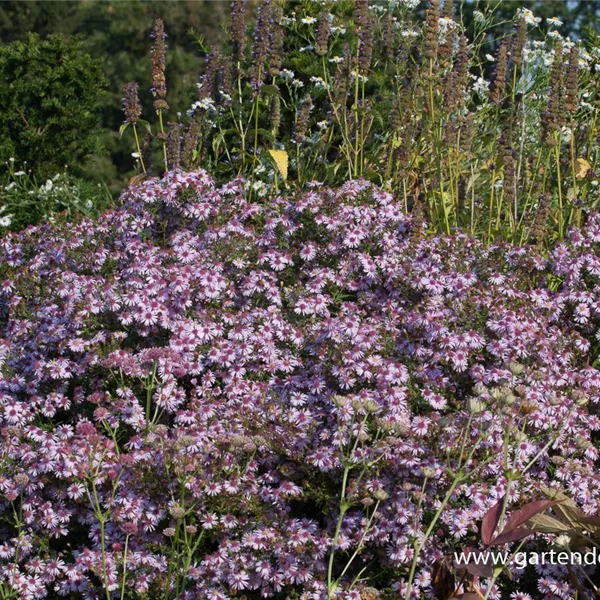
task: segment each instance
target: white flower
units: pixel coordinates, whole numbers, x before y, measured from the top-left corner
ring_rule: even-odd
[[[484,23],[486,19],[484,14],[480,11],[475,11],[474,10],[473,15],[475,22],[480,23]]]
[[[414,38],[418,36],[419,34],[416,30],[406,29],[401,32],[401,36],[406,38],[407,37],[412,37]]]
[[[25,171],[18,171],[13,174],[16,176],[20,176],[18,177],[26,175]]]
[[[562,36],[558,31],[554,30],[547,33],[548,37],[552,39],[562,39]]]
[[[8,160],[9,160],[9,162],[13,163],[15,162],[15,158],[14,157],[10,157]]]
[[[445,35],[448,31],[456,28],[457,23],[448,17],[440,17],[439,20],[439,27],[441,35]]]
[[[324,129],[328,127],[330,121],[324,120],[317,123],[317,127],[320,129]]]
[[[419,4],[421,0],[399,0],[401,4],[404,4],[407,8],[412,9],[416,8]],[[395,6],[396,2],[393,0],[390,3],[390,9],[391,9]]]
[[[292,82],[292,86],[296,88],[300,88],[304,87],[304,83],[301,80],[295,79]]]
[[[559,27],[563,25],[563,22],[561,21],[556,17],[549,17],[551,18],[546,18],[546,22],[550,25],[555,27]]]
[[[563,126],[560,131],[562,139],[565,143],[569,143],[571,141],[572,135],[572,131],[569,127]]]
[[[285,69],[280,71],[280,77],[287,80],[291,80],[295,78],[295,73],[289,69]]]
[[[326,90],[330,88],[329,87],[325,81],[320,77],[313,76],[309,79],[315,86],[318,89]]]
[[[311,24],[316,23],[317,19],[313,17],[306,17],[301,19],[301,22],[305,24]]]
[[[541,18],[535,17],[533,13],[530,9],[524,8],[520,8],[517,13],[517,18],[524,20],[527,24],[535,26],[541,22]]]
[[[479,95],[484,96],[488,94],[490,83],[482,77],[478,77],[475,81],[473,85],[473,91]]]
[[[216,112],[217,109],[212,98],[207,97],[199,101],[194,102],[191,107],[187,112],[188,116],[191,116],[198,108],[202,108],[208,112]]]
[[[311,45],[306,46],[299,49],[300,52],[305,52],[310,51],[314,49],[314,47],[311,43]]]
[[[343,61],[343,58],[339,56],[335,56],[329,59],[328,58],[328,62],[335,63],[335,64],[339,63]]]
[[[140,158],[140,154],[137,152],[132,152],[131,155],[134,159],[138,159]]]
[[[8,191],[9,191],[15,187],[16,185],[16,183],[14,181],[12,182],[6,186],[5,185],[5,190]]]
[[[486,54],[485,57],[488,61],[493,62],[495,62],[495,58],[491,55],[490,54]]]
[[[9,227],[12,221],[12,217],[11,215],[7,215],[1,218],[0,219],[0,227]]]
[[[368,77],[364,76],[365,75],[360,74],[356,71],[352,71],[351,73],[351,77],[354,81],[356,79],[360,82],[366,82],[368,81]]]
[[[341,34],[342,35],[346,33],[346,28],[336,26],[332,26],[330,30],[331,34],[333,35],[337,34]]]

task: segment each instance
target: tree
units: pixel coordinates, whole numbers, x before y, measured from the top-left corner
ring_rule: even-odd
[[[100,62],[82,51],[82,42],[74,38],[68,39],[58,34],[53,34],[43,41],[37,34],[29,33],[24,41],[16,41],[0,47],[0,115],[3,125],[0,132],[0,165],[12,157],[19,163],[25,161],[36,176],[47,177],[63,170],[66,164],[76,171],[88,155],[99,151],[101,95],[106,84]]]

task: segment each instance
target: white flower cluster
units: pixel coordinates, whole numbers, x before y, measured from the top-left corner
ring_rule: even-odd
[[[528,25],[537,26],[541,22],[541,18],[535,16],[531,10],[526,8],[520,8],[517,13],[517,18],[525,21]]]

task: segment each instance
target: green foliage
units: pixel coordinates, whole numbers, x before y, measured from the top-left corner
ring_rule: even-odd
[[[5,163],[10,157],[27,164],[37,177],[48,177],[68,166],[77,169],[88,155],[99,151],[99,112],[102,89],[106,82],[99,61],[82,52],[82,42],[75,40],[68,40],[60,35],[52,35],[42,41],[37,34],[30,33],[25,41],[17,41],[0,47],[0,106],[2,125],[0,132],[0,160]]]
[[[135,80],[140,84],[140,92],[148,91],[151,85],[150,42],[149,36],[154,20],[159,17],[163,18],[168,35],[167,83],[173,115],[186,109],[194,97],[198,73],[203,63],[197,43],[188,30],[192,29],[209,43],[214,43],[221,35],[220,26],[227,14],[229,3],[224,1],[196,0],[183,0],[175,2],[167,0],[146,1],[134,0],[73,0],[62,2],[3,0],[0,4],[0,39],[6,41],[25,40],[29,31],[35,31],[43,38],[53,33],[80,36],[82,44],[81,50],[102,61],[102,69],[109,82],[107,92],[101,98],[100,124],[106,131],[101,140],[108,155],[93,155],[82,168],[84,177],[96,181],[107,181],[114,193],[119,190],[134,166],[128,141],[119,139],[118,130],[123,120],[121,109],[122,89],[127,82]],[[149,93],[143,95],[145,119],[152,113],[152,100]]]
[[[7,231],[16,231],[43,221],[75,220],[80,217],[94,217],[110,205],[112,198],[105,185],[94,183],[75,177],[65,170],[55,174],[41,183],[30,171],[15,169],[15,160],[9,160],[6,165],[7,169],[0,186],[0,236]]]

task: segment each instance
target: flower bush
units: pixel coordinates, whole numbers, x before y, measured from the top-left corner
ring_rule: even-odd
[[[112,195],[105,185],[92,183],[73,176],[65,169],[40,184],[25,163],[19,167],[15,167],[16,160],[12,158],[6,162],[7,171],[0,179],[0,235],[9,230],[19,230],[42,221],[53,221],[60,219],[76,220],[79,216],[94,217],[113,203]]]
[[[535,497],[540,486],[567,487],[586,515],[599,511],[600,482],[588,475],[599,455],[592,439],[599,427],[600,374],[595,365],[600,297],[600,217],[592,215],[546,258],[533,248],[504,244],[486,245],[464,235],[423,237],[424,224],[404,213],[401,200],[359,179],[333,189],[312,182],[306,191],[280,195],[267,205],[247,198],[241,178],[219,186],[204,172],[173,171],[125,189],[118,208],[73,225],[41,225],[0,239],[0,593],[2,598],[229,598],[364,599],[432,596],[432,567],[447,551],[476,539],[480,517],[506,493],[505,509]],[[488,598],[506,597],[515,589],[539,599],[570,598],[587,580],[574,580],[563,567],[541,565],[535,573],[513,569],[513,578],[488,581]],[[529,544],[549,544],[553,536],[541,536]]]

